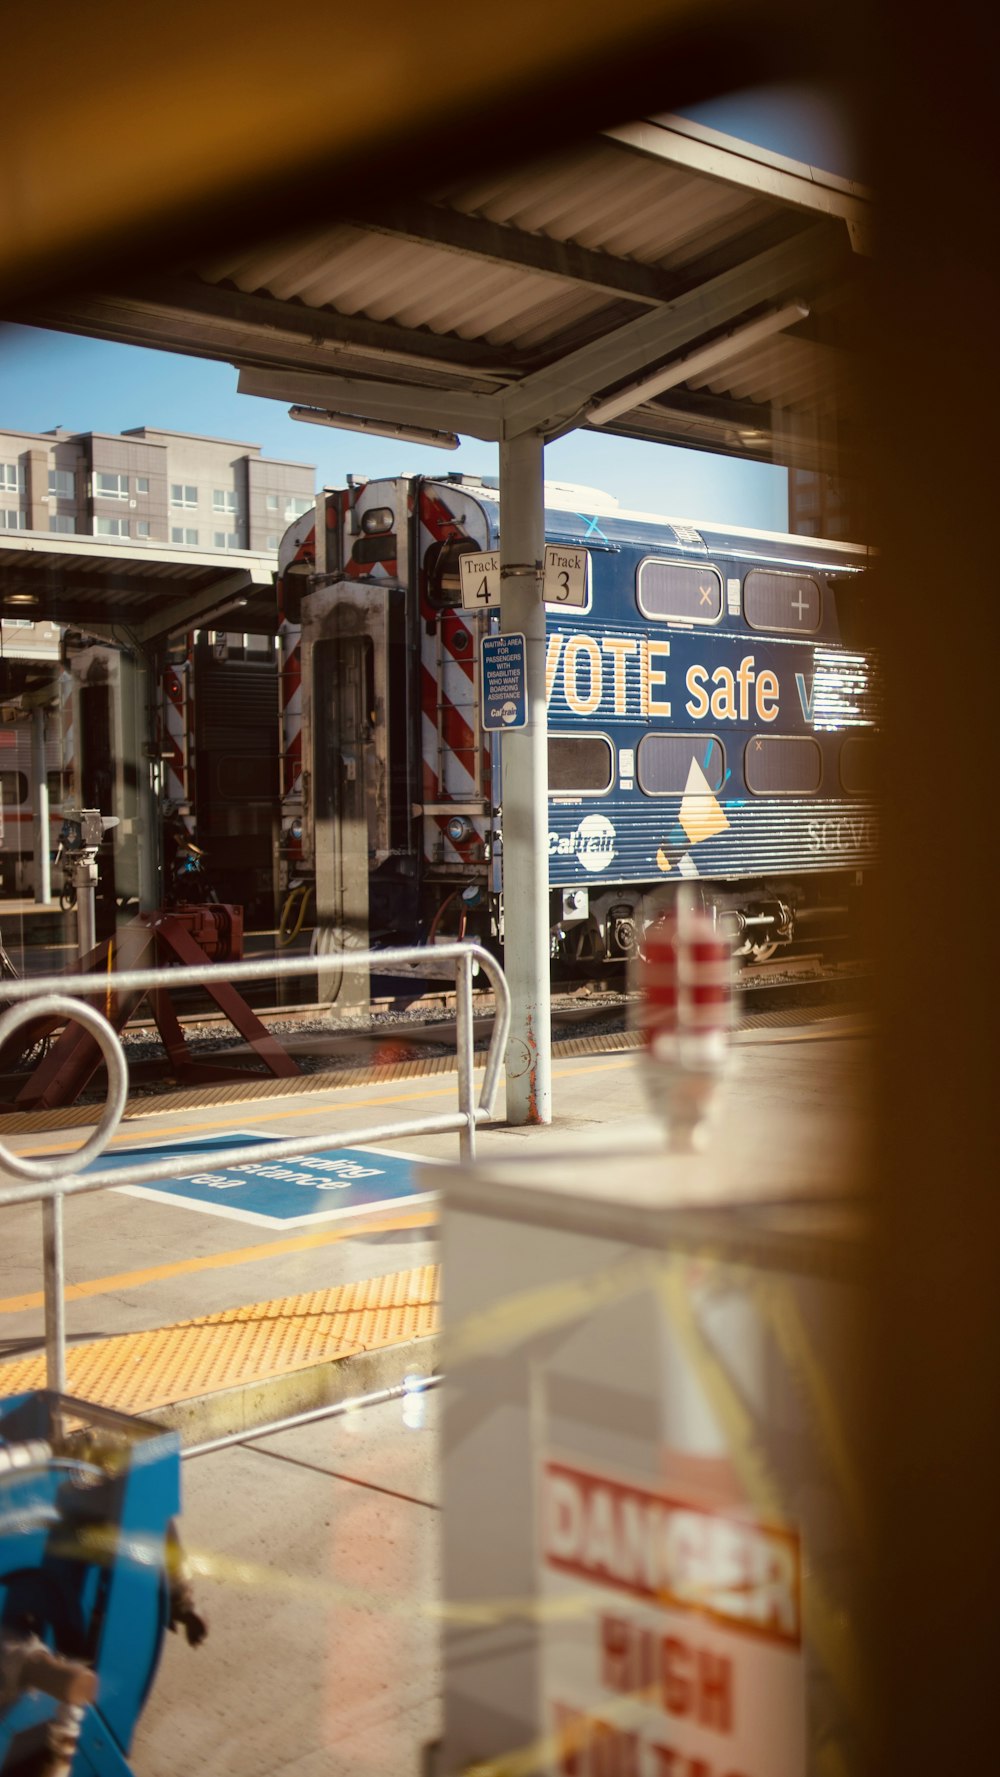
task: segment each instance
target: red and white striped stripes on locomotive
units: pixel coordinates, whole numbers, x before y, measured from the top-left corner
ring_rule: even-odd
[[[697,880],[745,954],[759,955],[844,912],[875,855],[876,812],[869,781],[875,698],[872,661],[854,635],[869,555],[863,548],[807,538],[703,526],[629,513],[593,490],[547,488],[546,537],[589,552],[589,588],[586,609],[548,607],[549,855],[553,955],[578,963],[626,957],[678,882]],[[489,943],[502,931],[502,830],[498,738],[484,732],[479,711],[479,645],[498,613],[461,607],[459,557],[498,546],[500,515],[496,488],[469,476],[415,477],[359,483],[319,496],[317,513],[296,520],[279,548],[285,725],[283,790],[286,848],[297,872],[315,873],[318,920],[343,942],[392,942],[472,932]]]

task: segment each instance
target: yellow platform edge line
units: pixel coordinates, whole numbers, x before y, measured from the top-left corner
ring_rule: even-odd
[[[439,1331],[439,1268],[434,1264],[329,1288],[240,1306],[172,1325],[69,1346],[66,1355],[68,1393],[131,1414],[144,1414],[219,1391],[263,1383],[310,1367],[404,1343]],[[0,1397],[46,1386],[43,1353],[0,1363]]]

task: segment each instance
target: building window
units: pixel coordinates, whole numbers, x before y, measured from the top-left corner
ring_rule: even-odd
[[[75,474],[72,470],[58,469],[50,469],[48,473],[48,493],[58,498],[75,499]]]
[[[717,623],[722,611],[722,577],[715,568],[688,565],[672,561],[649,558],[640,563],[637,572],[637,601],[642,614],[654,620],[704,624]]]
[[[196,546],[198,542],[198,529],[181,527],[171,527],[171,541],[176,544],[183,544]]]
[[[753,569],[746,575],[743,592],[744,610],[747,622],[752,628],[788,634],[813,633],[819,628],[821,619],[821,597],[818,583],[812,578],[792,573]]]
[[[149,476],[138,476],[136,479],[136,493],[139,495],[148,495],[150,490]]]
[[[69,514],[54,514],[49,516],[48,523],[49,532],[64,533],[76,533],[76,521],[74,516]]]
[[[284,515],[286,522],[290,522],[305,513],[313,510],[315,503],[314,498],[289,497],[286,502]]]
[[[179,508],[196,508],[198,503],[197,496],[197,487],[189,484],[171,484],[171,506]]]
[[[218,513],[237,514],[237,497],[234,490],[213,489],[213,511]]]
[[[279,541],[278,535],[274,533],[269,533],[266,538],[266,542],[265,546],[267,550],[277,552]]]
[[[97,535],[124,537],[129,537],[129,521],[125,518],[98,516],[95,520],[95,531]]]
[[[819,745],[811,737],[781,736],[755,736],[747,744],[744,756],[744,775],[747,788],[755,795],[771,795],[812,794],[818,790],[822,776],[822,755]]]
[[[637,758],[637,775],[640,789],[647,795],[682,795],[688,790],[693,766],[697,768],[691,794],[705,793],[702,779],[713,793],[722,788],[725,772],[725,757],[722,742],[714,736],[702,733],[649,733],[640,740]]]
[[[0,527],[9,530],[27,529],[27,513],[22,510],[6,510],[0,512]]]
[[[845,792],[851,796],[873,795],[876,789],[875,756],[876,741],[873,735],[848,736],[842,743],[839,764],[841,781]]]
[[[214,547],[221,549],[237,549],[241,547],[239,532],[231,532],[215,531],[214,536]]]
[[[20,492],[24,490],[24,467],[18,463],[0,463],[0,492]]]
[[[95,473],[95,497],[106,499],[127,499],[129,488],[128,478],[127,474],[114,472],[99,472]]]
[[[135,526],[135,535],[140,538],[150,538],[150,522],[147,520],[137,520]]]
[[[0,773],[0,799],[5,806],[14,806],[26,803],[28,798],[28,777],[20,771],[7,770]]]
[[[278,494],[274,493],[269,493],[266,497],[267,512],[278,512],[280,507],[280,499]]]
[[[610,741],[604,736],[580,735],[558,735],[549,733],[548,742],[549,793],[575,794],[600,793],[610,788],[613,776],[613,755]]]

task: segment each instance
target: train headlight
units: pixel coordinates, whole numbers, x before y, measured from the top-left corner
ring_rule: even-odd
[[[296,817],[291,823],[288,830],[289,837],[293,842],[297,843],[301,842],[303,827],[301,818]]]
[[[394,521],[394,515],[392,509],[388,507],[375,507],[364,512],[361,521],[362,532],[367,535],[378,535],[392,532]]]
[[[449,840],[456,845],[466,841],[472,836],[473,830],[472,822],[466,816],[454,816],[449,819],[446,829],[446,833]]]

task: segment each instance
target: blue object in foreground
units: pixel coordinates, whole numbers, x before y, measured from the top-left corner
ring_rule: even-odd
[[[286,1227],[357,1216],[430,1202],[434,1194],[417,1192],[414,1180],[414,1156],[368,1148],[334,1148],[291,1159],[270,1159],[267,1150],[277,1138],[236,1131],[185,1143],[166,1143],[118,1150],[103,1155],[97,1165],[103,1169],[163,1158],[190,1156],[192,1170],[181,1177],[121,1187],[122,1192],[159,1201],[172,1200],[187,1208],[259,1225]],[[213,1155],[223,1148],[252,1145],[261,1147],[261,1158],[237,1169],[213,1166]]]
[[[175,1523],[180,1504],[180,1447],[177,1433],[68,1396],[39,1391],[0,1399],[0,1676],[0,1769],[6,1772],[73,1771],[77,1777],[130,1777],[129,1747],[157,1667],[167,1627],[182,1624],[192,1646],[205,1637],[183,1569]]]

